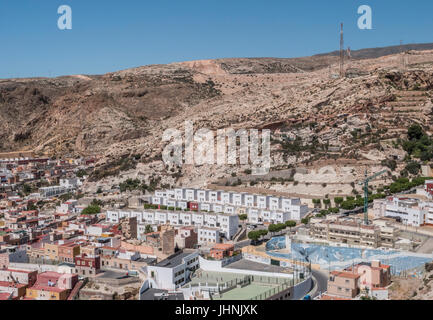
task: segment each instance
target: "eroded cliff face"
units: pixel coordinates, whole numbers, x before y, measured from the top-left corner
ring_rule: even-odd
[[[304,147],[298,150],[274,141],[271,146],[272,169],[284,169],[290,165],[330,159],[360,159],[376,161],[394,150],[381,142],[402,136],[410,123],[419,122],[428,132],[431,127],[433,63],[433,51],[408,52],[409,64],[407,70],[400,70],[401,55],[391,55],[373,59],[353,60],[348,63],[348,78],[339,79],[333,76],[338,70],[337,57],[325,56],[295,59],[232,59],[208,60],[149,66],[125,70],[100,76],[71,76],[52,79],[22,79],[0,80],[0,151],[34,149],[36,153],[54,156],[99,155],[100,159],[92,180],[110,179],[124,173],[128,176],[162,176],[162,182],[168,184],[191,183],[205,184],[246,169],[241,166],[183,166],[179,168],[169,168],[162,162],[161,153],[166,143],[162,141],[162,133],[168,128],[184,130],[184,120],[192,121],[195,129],[204,128],[215,130],[222,128],[270,128],[274,134],[283,131],[301,140]]]

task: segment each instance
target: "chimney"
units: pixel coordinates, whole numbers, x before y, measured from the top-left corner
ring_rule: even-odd
[[[374,267],[380,267],[381,264],[379,260],[372,260],[371,262],[371,266]]]

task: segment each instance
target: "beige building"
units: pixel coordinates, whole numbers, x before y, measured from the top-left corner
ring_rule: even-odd
[[[381,246],[394,247],[395,243],[398,239],[398,233],[396,229],[386,224],[372,225],[364,225],[362,222],[351,219],[323,220],[312,221],[310,228],[310,236],[317,239],[326,240],[332,242],[337,242],[352,245],[364,246],[376,248]]]
[[[357,296],[360,292],[360,275],[351,272],[343,271],[331,271],[328,281],[327,292],[328,294],[348,298],[353,298]]]

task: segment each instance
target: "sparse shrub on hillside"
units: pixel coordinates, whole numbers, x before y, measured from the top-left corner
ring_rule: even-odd
[[[381,161],[381,165],[385,166],[389,168],[393,171],[396,169],[397,165],[396,161],[394,160],[386,159],[388,160],[383,160]]]
[[[406,165],[405,170],[406,170],[413,175],[417,175],[419,172],[421,168],[421,165],[413,160]]]

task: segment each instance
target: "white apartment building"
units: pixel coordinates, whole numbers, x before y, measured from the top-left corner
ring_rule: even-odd
[[[373,211],[376,218],[383,217],[399,218],[403,224],[417,227],[429,222],[433,224],[433,213],[429,215],[429,208],[433,206],[428,203],[415,199],[403,197],[387,197],[389,198],[374,201],[373,206]]]
[[[57,186],[48,186],[50,187],[45,187],[39,188],[39,193],[40,193],[42,197],[47,198],[58,196],[72,191],[75,189],[71,187]]]
[[[218,213],[218,214],[209,212],[181,211],[157,210],[146,210],[141,211],[129,210],[131,211],[119,210],[108,210],[106,213],[106,221],[112,223],[119,223],[120,220],[125,217],[137,217],[137,225],[161,225],[168,224],[174,226],[189,226],[218,228],[221,235],[230,240],[238,232],[239,218],[237,214]]]
[[[64,214],[71,213],[75,213],[76,211],[75,209],[78,204],[78,201],[74,199],[71,199],[61,204],[60,206],[56,206],[56,213],[60,213]]]
[[[77,178],[63,178],[65,179],[60,179],[60,185],[61,187],[70,188],[76,188],[82,185],[81,180]]]
[[[211,244],[220,243],[220,232],[218,228],[206,227],[199,227],[198,230],[198,244],[204,245]]]
[[[173,190],[156,191],[152,199],[152,203],[158,205],[164,205],[186,209],[189,203],[193,203],[198,205],[198,210],[219,213],[235,214],[247,213],[249,223],[261,224],[266,222],[273,223],[283,223],[289,220],[301,220],[308,212],[308,206],[301,203],[300,198],[290,198],[232,192],[213,190],[182,188],[177,188]]]
[[[184,251],[180,251],[153,266],[148,266],[146,267],[148,279],[159,289],[174,290],[180,287],[189,281],[190,274],[195,270],[199,268],[199,258],[198,251],[185,249]]]

